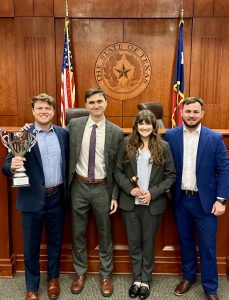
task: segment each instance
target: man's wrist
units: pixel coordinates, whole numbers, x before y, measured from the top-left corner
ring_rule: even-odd
[[[217,197],[216,201],[220,202],[221,204],[226,205],[227,201],[227,199],[221,197]]]
[[[12,174],[15,174],[15,170],[11,169],[13,168],[11,166],[10,170]]]

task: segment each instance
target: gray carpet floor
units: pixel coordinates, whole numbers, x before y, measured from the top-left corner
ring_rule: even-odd
[[[196,283],[187,294],[181,297],[174,295],[174,289],[179,282],[181,278],[180,276],[168,276],[154,275],[149,299],[160,300],[202,300],[206,299],[201,286],[199,276]],[[71,294],[70,289],[71,283],[73,279],[73,274],[61,274],[60,281],[62,291],[59,300],[84,300],[105,299],[107,298],[102,297],[100,293],[100,279],[99,275],[87,275],[87,277],[84,290],[80,294],[76,295]],[[17,273],[13,279],[1,278],[0,281],[0,300],[25,300],[25,290],[24,273]],[[114,300],[121,300],[130,299],[128,296],[128,289],[131,283],[132,279],[130,275],[113,275],[114,291],[113,295],[107,299]],[[225,276],[219,276],[219,286],[218,295],[221,300],[229,300],[229,282]],[[40,300],[47,300],[48,298],[46,292],[46,275],[42,273],[39,293],[40,297]]]

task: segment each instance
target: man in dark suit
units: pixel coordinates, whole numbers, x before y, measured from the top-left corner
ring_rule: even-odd
[[[175,208],[175,213],[179,236],[182,263],[183,279],[178,285],[175,290],[175,295],[182,295],[186,293],[194,283],[196,279],[197,264],[195,238],[195,227],[197,230],[201,268],[201,282],[207,299],[211,300],[215,300],[219,299],[217,295],[218,281],[216,254],[216,241],[217,217],[221,215],[225,212],[225,205],[228,198],[229,184],[229,168],[226,148],[223,142],[222,135],[207,128],[200,124],[204,114],[203,105],[203,101],[197,97],[189,97],[184,100],[182,112],[183,126],[168,130],[165,136],[165,140],[169,142],[173,154],[177,175],[177,179],[173,191],[173,197]]]
[[[71,287],[71,292],[74,294],[80,293],[84,286],[85,276],[87,269],[86,235],[87,217],[89,209],[92,208],[99,233],[99,247],[101,283],[101,292],[103,296],[110,296],[113,291],[113,286],[111,276],[113,267],[112,258],[113,249],[112,242],[110,220],[109,214],[113,213],[117,210],[118,188],[114,181],[112,173],[116,163],[119,146],[123,138],[122,129],[106,120],[104,114],[107,104],[106,96],[103,90],[96,88],[90,88],[85,95],[85,105],[90,114],[89,117],[84,117],[72,119],[68,126],[70,141],[69,180],[72,211],[73,246],[73,263],[76,275]]]
[[[2,168],[5,175],[11,177],[15,171],[24,165],[30,182],[30,187],[20,187],[17,199],[16,208],[21,211],[23,232],[24,248],[25,274],[27,292],[26,293],[26,300],[39,300],[38,292],[40,280],[40,275],[39,258],[42,229],[45,222],[46,227],[48,262],[48,273],[47,277],[48,283],[48,295],[49,299],[58,299],[60,292],[60,288],[58,280],[59,275],[60,257],[62,238],[64,223],[65,206],[67,198],[67,184],[69,143],[68,132],[63,128],[56,126],[51,123],[55,110],[55,99],[45,94],[41,94],[32,98],[32,110],[35,120],[29,131],[38,130],[38,142],[24,158],[17,156],[13,157],[11,153],[7,156]]]

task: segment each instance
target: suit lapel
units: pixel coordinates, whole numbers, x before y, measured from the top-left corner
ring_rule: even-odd
[[[199,140],[197,152],[197,156],[196,169],[197,170],[199,166],[204,150],[205,147],[207,143],[208,139],[209,135],[208,137],[208,132],[202,124],[201,129]]]
[[[83,118],[77,127],[76,125],[74,128],[75,130],[73,134],[74,138],[71,139],[72,145],[72,147],[75,151],[75,163],[77,162],[79,157],[82,144],[83,136],[86,124],[88,120],[88,118]]]
[[[183,152],[184,148],[183,141],[183,126],[180,126],[178,129],[177,127],[178,133],[176,136],[177,141],[176,139],[177,146],[179,149],[180,158],[180,162],[183,169]]]
[[[64,158],[65,158],[64,143],[63,136],[60,131],[58,127],[54,125],[53,126],[53,127],[59,141],[59,143],[61,151],[61,157]],[[64,167],[63,169],[62,167],[62,174],[64,169],[65,171],[65,159],[62,159],[62,163]]]
[[[34,151],[35,155],[36,159],[37,158],[39,165],[41,168],[42,170],[43,168],[42,163],[41,156],[38,144],[38,140],[37,142],[31,150],[32,151]],[[30,132],[34,132],[33,131],[35,128],[34,123],[29,130]]]
[[[109,166],[109,161],[108,156],[109,150],[112,140],[112,127],[106,119],[105,124],[105,143],[104,147],[105,163],[107,170]]]
[[[134,172],[135,177],[137,174],[137,165],[136,160],[132,160],[131,163],[132,168]]]
[[[158,169],[158,166],[154,164],[152,164],[152,167],[150,176],[150,180],[151,182],[154,177]]]

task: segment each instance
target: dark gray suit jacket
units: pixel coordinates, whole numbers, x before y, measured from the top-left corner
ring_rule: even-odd
[[[168,143],[164,141],[162,141],[166,149],[165,157],[165,161],[164,165],[157,166],[153,164],[152,167],[149,185],[149,190],[152,199],[149,206],[151,215],[161,214],[165,210],[166,206],[166,191],[169,190],[176,178],[175,172],[175,168],[170,147]],[[119,200],[119,206],[121,209],[129,211],[134,209],[135,199],[130,193],[134,187],[132,183],[130,182],[130,178],[137,175],[137,164],[136,160],[126,164],[122,164],[123,156],[123,147],[121,147],[118,158],[116,166],[114,173],[115,180],[116,180],[121,190]]]
[[[104,151],[105,159],[105,164],[107,177],[109,196],[110,194],[110,199],[118,199],[118,188],[113,178],[113,170],[115,167],[118,154],[118,151],[123,140],[123,133],[121,128],[110,122],[106,120],[105,127],[105,147]],[[71,183],[76,169],[76,165],[79,158],[82,142],[85,127],[89,117],[81,117],[77,118],[71,120],[68,126],[69,135],[70,139],[70,149],[69,172],[69,186]]]

